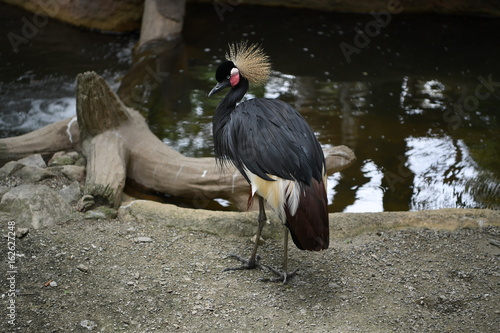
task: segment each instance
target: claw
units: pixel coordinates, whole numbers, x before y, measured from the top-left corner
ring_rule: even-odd
[[[267,265],[261,265],[267,268],[279,277],[273,278],[263,278],[259,279],[259,281],[264,282],[283,282],[283,285],[287,283],[289,279],[295,276],[299,269],[298,268],[291,272],[292,273],[284,272],[283,272],[271,266]]]
[[[243,265],[236,267],[229,267],[224,269],[223,272],[230,271],[241,270],[254,269],[258,267],[258,268],[262,268],[262,266],[259,261],[260,261],[260,256],[257,255],[254,261],[248,260],[240,256],[234,254],[230,254],[229,253],[228,258],[230,257],[242,262]]]

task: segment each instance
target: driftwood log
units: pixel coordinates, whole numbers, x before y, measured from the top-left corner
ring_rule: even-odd
[[[173,38],[178,38],[180,35],[182,30],[185,12],[185,0],[171,0],[167,1],[161,0],[145,0],[144,4],[144,8],[139,45],[140,47],[147,42],[154,40],[170,40]]]
[[[150,131],[145,120],[139,112],[125,106],[104,80],[94,72],[86,72],[77,76],[77,117],[58,122],[24,135],[0,140],[0,166],[11,160],[16,160],[34,153],[39,153],[49,158],[54,152],[65,150],[74,150],[81,151],[87,159],[87,171],[84,192],[92,195],[102,204],[118,207],[121,201],[122,192],[127,179],[145,188],[177,197],[193,199],[193,207],[204,208],[213,198],[222,198],[233,202],[242,210],[246,209],[249,190],[248,184],[235,168],[222,168],[216,164],[214,157],[194,158],[185,156],[167,146]],[[352,164],[355,159],[354,153],[344,145],[325,149],[328,174],[343,170]]]

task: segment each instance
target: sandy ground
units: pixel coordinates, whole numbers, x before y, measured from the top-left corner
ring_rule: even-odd
[[[253,230],[254,213],[226,213],[197,211],[162,205],[164,211],[147,208],[133,210],[134,204],[121,209],[116,219],[90,220],[79,218],[29,232],[25,237],[15,239],[15,297],[10,297],[10,274],[2,274],[2,317],[0,331],[39,332],[150,332],[461,332],[498,332],[500,325],[500,248],[492,243],[500,240],[499,213],[485,211],[478,215],[473,211],[440,212],[360,214],[333,214],[331,248],[318,253],[299,251],[290,241],[289,266],[300,270],[287,284],[261,282],[258,278],[273,277],[272,273],[266,270],[223,272],[223,268],[237,265],[227,254],[249,255],[252,245],[247,231],[241,232],[241,225]],[[259,251],[263,263],[280,266],[282,249],[279,227],[272,227]],[[432,222],[442,220],[461,222],[461,226],[454,230],[440,230],[444,225],[436,223],[436,228],[404,227],[405,221]],[[3,273],[8,264],[8,239],[3,237],[0,252]],[[15,299],[15,312],[7,309],[10,299]],[[8,223],[2,223],[2,235],[8,235]],[[8,313],[16,314],[13,326],[8,320]],[[397,215],[400,223],[390,223]],[[469,227],[464,219],[477,226]]]

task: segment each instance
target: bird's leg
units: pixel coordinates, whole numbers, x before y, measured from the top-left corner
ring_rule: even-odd
[[[268,279],[261,279],[261,281],[270,282],[281,282],[286,283],[288,278],[291,278],[296,275],[297,269],[290,273],[288,273],[288,235],[289,231],[287,227],[285,225],[284,228],[284,248],[283,267],[283,271],[280,272],[279,270],[270,266],[266,265],[264,265],[265,267],[269,269],[279,277],[272,279],[266,278]]]
[[[240,261],[244,264],[238,267],[224,269],[224,271],[239,270],[248,269],[252,269],[256,267],[260,267],[258,260],[257,251],[263,228],[267,220],[267,217],[265,211],[264,202],[263,198],[259,195],[259,207],[258,226],[255,243],[250,258],[247,260],[237,255],[232,254],[228,255]]]

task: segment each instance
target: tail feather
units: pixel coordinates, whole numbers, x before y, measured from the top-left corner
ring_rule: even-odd
[[[298,248],[302,250],[318,251],[329,248],[329,224],[326,191],[324,181],[319,182],[313,179],[310,186],[304,185],[300,195],[300,202],[294,215],[291,214],[289,209],[285,205],[286,221],[286,225],[290,231],[293,241]]]

